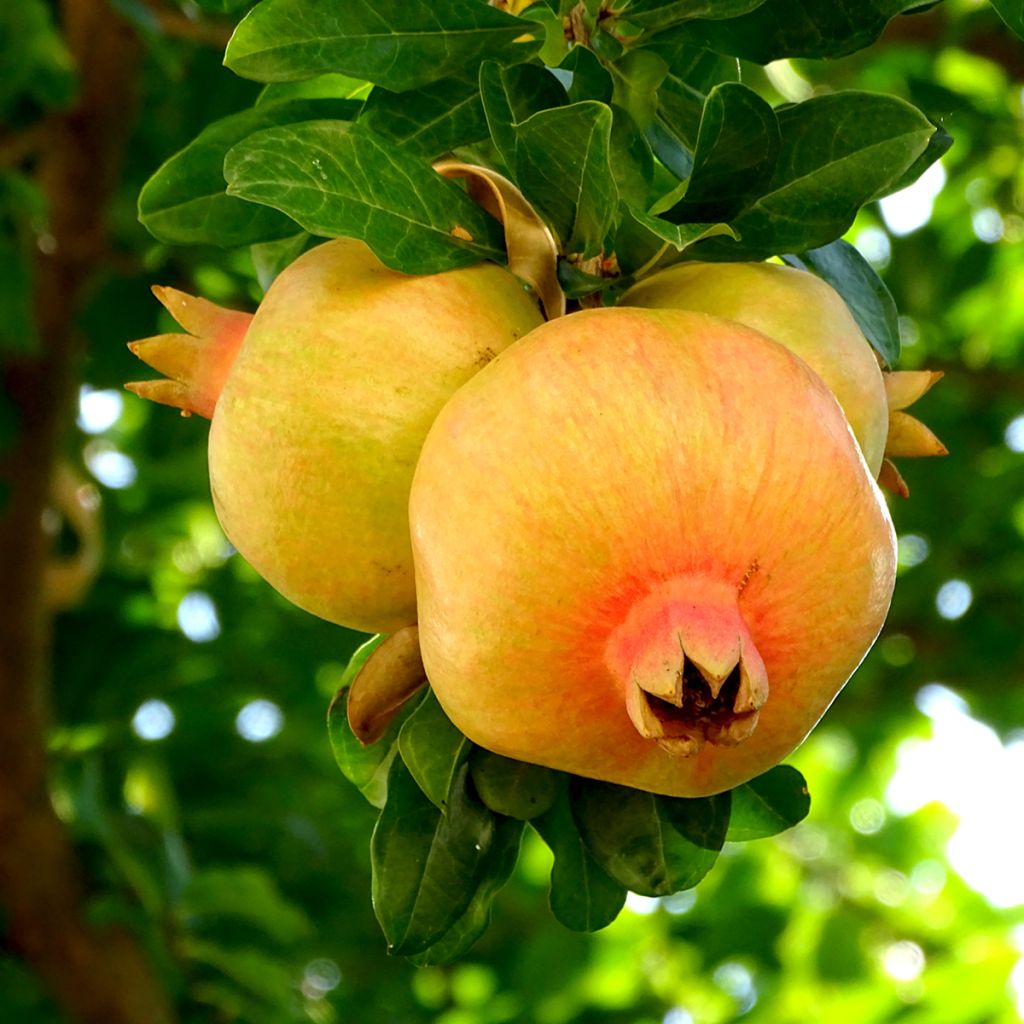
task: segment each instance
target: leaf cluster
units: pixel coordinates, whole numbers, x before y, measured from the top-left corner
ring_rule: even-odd
[[[726,840],[740,842],[776,835],[804,819],[811,803],[803,777],[792,767],[780,766],[731,791],[706,798],[671,798],[585,778],[510,759],[475,746],[453,725],[430,690],[407,703],[381,740],[364,747],[349,729],[346,710],[349,683],[380,640],[375,637],[354,654],[327,716],[331,743],[340,771],[380,811],[371,842],[374,909],[391,951],[421,965],[451,962],[463,956],[490,925],[492,900],[513,874],[526,822],[535,830],[554,854],[549,901],[554,917],[569,930],[588,932],[604,928],[618,916],[629,891],[646,896],[668,896],[692,888],[712,869]]]

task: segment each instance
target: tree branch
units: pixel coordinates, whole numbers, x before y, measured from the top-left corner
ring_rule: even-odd
[[[62,0],[63,29],[80,71],[80,98],[75,108],[43,123],[37,179],[48,199],[53,251],[36,257],[34,300],[41,347],[33,356],[8,360],[0,375],[18,416],[18,439],[0,463],[0,474],[10,486],[10,496],[0,514],[0,690],[3,700],[0,728],[0,897],[6,914],[6,941],[32,965],[71,1019],[82,1024],[170,1024],[174,1016],[166,996],[133,938],[121,929],[93,927],[85,917],[86,889],[73,847],[49,800],[45,739],[48,722],[51,623],[42,586],[48,554],[40,517],[48,500],[59,438],[68,424],[79,351],[73,326],[77,303],[104,251],[104,209],[116,181],[134,94],[139,42],[125,24],[112,16],[105,0]]]

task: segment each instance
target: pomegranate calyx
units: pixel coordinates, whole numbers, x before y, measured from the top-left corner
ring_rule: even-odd
[[[948,454],[948,449],[926,425],[904,411],[932,388],[945,375],[940,371],[893,371],[883,375],[889,414],[889,423],[882,468],[878,478],[879,484],[898,496],[909,497],[909,488],[893,462],[892,458],[942,456]]]
[[[164,334],[128,343],[129,350],[145,363],[166,376],[156,380],[127,383],[126,388],[143,398],[181,409],[184,415],[196,413],[210,419],[232,364],[252,320],[252,314],[222,308],[207,300],[189,295],[171,287],[153,286],[153,293],[188,334]]]
[[[736,589],[703,579],[675,580],[639,601],[608,641],[609,666],[618,678],[626,681],[625,708],[638,733],[674,755],[686,757],[700,751],[706,743],[733,747],[748,737],[757,725],[758,712],[769,696],[766,670],[739,610]]]

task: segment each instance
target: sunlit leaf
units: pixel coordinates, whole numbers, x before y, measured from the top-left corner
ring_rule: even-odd
[[[269,129],[251,136],[228,152],[225,166],[229,194],[281,210],[309,232],[329,237],[356,237],[365,240],[388,267],[407,273],[439,272],[487,259],[501,260],[503,255],[500,225],[481,210],[458,186],[434,173],[430,167],[356,124],[320,121]]]

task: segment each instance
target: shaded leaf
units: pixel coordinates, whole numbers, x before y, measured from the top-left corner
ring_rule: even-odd
[[[732,790],[732,810],[726,837],[729,841],[745,841],[773,836],[797,824],[807,815],[810,805],[810,798],[805,780],[799,771],[789,765],[780,765]]]
[[[394,759],[388,781],[388,801],[380,815],[371,840],[373,906],[391,952],[410,955],[424,951],[440,939],[467,910],[483,878],[496,831],[495,816],[467,792],[468,765],[461,768],[444,813],[428,800],[400,758]]]
[[[554,802],[558,791],[557,775],[551,769],[501,756],[476,746],[470,756],[470,774],[477,792],[484,804],[496,813],[520,820],[530,820],[546,812]]]
[[[714,19],[733,18],[746,13],[760,6],[766,0],[635,0],[629,7],[626,16],[631,23],[650,31],[657,31],[685,21],[701,18]]]
[[[662,215],[674,224],[692,221],[728,221],[760,194],[772,176],[781,145],[779,124],[771,107],[752,90],[737,83],[726,83],[711,90],[704,104],[693,159],[693,168],[682,199]]]
[[[498,816],[495,821],[495,834],[493,844],[485,862],[483,875],[477,889],[464,913],[443,936],[425,950],[408,958],[415,964],[420,966],[453,962],[463,956],[485,932],[490,923],[493,899],[510,878],[517,862],[523,829],[522,822],[506,817]]]
[[[387,267],[407,273],[433,273],[471,264],[484,259],[502,260],[501,227],[466,196],[459,187],[435,174],[431,168],[360,126],[343,122],[309,122],[265,130],[247,138],[229,152],[224,166],[230,194],[280,209],[312,234],[330,237],[348,236],[364,239]]]
[[[585,932],[595,931],[607,926],[616,918],[625,902],[626,888],[612,878],[600,867],[584,841],[571,812],[567,787],[564,787],[552,809],[531,823],[555,855],[551,876],[550,903],[553,914],[560,923],[571,930]]]
[[[474,0],[404,0],[381,3],[370,0],[348,0],[343,4],[311,3],[306,0],[262,0],[238,26],[226,50],[225,64],[240,76],[268,82],[308,78],[326,72],[339,72],[401,92],[474,69],[485,59],[500,59],[508,64],[528,59],[539,49],[542,28]]]
[[[272,877],[259,867],[239,866],[228,868],[206,868],[192,875],[176,910],[186,918],[230,918],[253,924],[280,943],[292,943],[309,936],[313,927],[306,914],[296,905],[284,898]]]
[[[471,743],[448,718],[433,692],[429,690],[400,731],[398,745],[403,761],[420,788],[430,801],[440,809],[444,809],[460,768],[469,756]]]
[[[990,0],[991,4],[1005,24],[1019,37],[1024,39],[1024,2],[1020,0]]]
[[[839,239],[826,246],[801,253],[798,258],[809,269],[831,285],[844,299],[865,336],[887,365],[892,366],[898,361],[900,353],[900,337],[897,308],[890,291],[871,265],[853,245]]]
[[[764,194],[730,222],[740,237],[739,243],[716,239],[699,248],[701,259],[761,259],[781,251],[798,251],[822,246],[840,236],[849,227],[860,207],[891,187],[926,148],[936,128],[920,111],[896,97],[848,90],[818,97],[776,110],[781,134],[781,145],[775,172]]]
[[[876,40],[892,17],[920,5],[920,0],[798,0],[767,0],[748,13],[724,20],[691,21],[669,31],[690,42],[718,52],[764,64],[786,57],[833,58],[852,53],[869,45]]]
[[[577,46],[570,50],[559,66],[560,70],[569,72],[571,77],[568,87],[568,95],[571,102],[591,100],[607,103],[611,102],[614,89],[613,81],[611,75],[593,51],[585,47]]]
[[[634,121],[641,129],[646,128],[654,119],[657,108],[657,91],[669,70],[668,63],[653,51],[640,49],[629,51],[611,67],[614,73],[614,103],[627,110]]]
[[[254,133],[270,127],[323,118],[353,119],[362,107],[359,102],[340,100],[293,100],[277,103],[269,103],[226,117],[208,126],[190,144],[166,161],[145,184],[139,196],[139,217],[144,226],[157,238],[172,245],[215,244],[226,248],[285,238],[297,234],[297,225],[286,214],[227,195],[224,173],[224,158],[233,146]]]
[[[306,232],[301,232],[279,240],[253,244],[250,249],[250,253],[259,283],[264,292],[268,290],[273,281],[281,271],[301,255],[313,237]]]
[[[482,101],[491,138],[507,168],[514,174],[516,163],[516,126],[537,112],[565,105],[569,102],[566,92],[555,76],[545,69],[530,65],[520,65],[506,69],[493,62],[487,62],[481,66],[479,82]]]
[[[564,107],[539,112],[515,128],[515,176],[526,197],[546,218],[561,241],[563,252],[580,253],[586,258],[599,254],[615,220],[618,196],[610,162],[612,111],[608,106],[594,101],[584,101]]]
[[[715,863],[719,852],[694,843],[679,831],[673,821],[683,813],[666,798],[618,785],[573,778],[570,790],[573,816],[588,849],[605,872],[629,890],[648,896],[665,896],[696,885]],[[705,832],[703,841],[711,842],[712,832]]]

